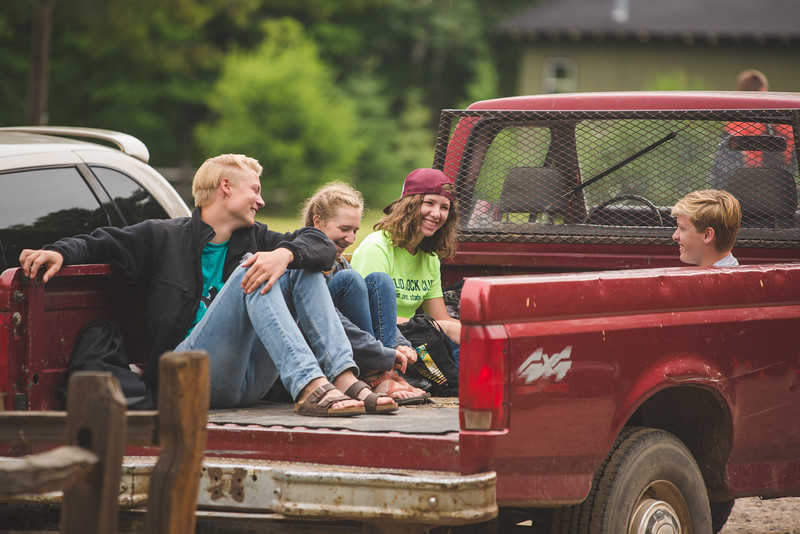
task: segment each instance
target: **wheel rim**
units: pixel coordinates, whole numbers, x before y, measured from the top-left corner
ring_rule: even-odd
[[[628,530],[629,534],[691,534],[692,530],[687,505],[685,500],[678,489],[668,481],[661,480],[654,482],[645,490],[637,501]]]

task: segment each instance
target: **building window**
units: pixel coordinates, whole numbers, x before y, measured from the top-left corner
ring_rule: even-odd
[[[549,58],[545,60],[544,71],[544,82],[543,93],[560,93],[575,92],[577,89],[577,62],[569,58]]]

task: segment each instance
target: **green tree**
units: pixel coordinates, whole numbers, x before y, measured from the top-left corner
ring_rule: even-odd
[[[319,184],[333,179],[352,181],[356,163],[364,147],[359,136],[355,104],[352,98],[334,84],[335,73],[320,61],[316,44],[303,34],[300,23],[287,18],[266,23],[265,40],[252,52],[233,52],[225,58],[222,74],[212,90],[208,103],[212,116],[197,126],[196,137],[204,153],[211,155],[222,153],[244,153],[258,159],[265,168],[262,182],[272,209],[297,209],[297,204]]]
[[[27,92],[30,70],[31,37],[34,11],[31,7],[35,4],[29,0],[3,0],[3,7],[0,11],[0,71],[2,75],[2,83],[0,83],[0,125],[4,126],[24,124],[25,120]]]
[[[513,10],[530,6],[530,1],[510,0],[498,2],[431,0],[386,0],[354,2],[349,0],[302,1],[270,2],[276,10],[290,13],[302,21],[308,33],[319,45],[321,60],[337,67],[338,83],[354,96],[358,106],[359,132],[367,148],[363,151],[353,180],[372,207],[381,207],[397,196],[404,176],[411,169],[432,164],[433,148],[439,113],[442,108],[466,106],[473,101],[498,96],[499,79],[490,39],[492,25]]]
[[[122,130],[142,138],[150,149],[153,163],[163,165],[175,165],[193,158],[191,133],[193,126],[205,113],[204,99],[218,73],[226,48],[238,43],[258,41],[252,30],[252,14],[261,4],[261,0],[240,0],[234,3],[223,0],[77,0],[70,2],[54,2],[52,48],[49,63],[49,103],[45,118],[48,123],[99,127]],[[30,52],[37,45],[31,36],[37,14],[34,7],[43,0],[5,0],[0,21],[0,66],[4,76],[0,97],[0,124],[25,124],[28,93],[32,90]]]
[[[434,119],[442,108],[451,108],[477,94],[480,99],[498,96],[498,75],[487,70],[505,58],[495,58],[494,50],[501,45],[493,33],[493,25],[511,14],[531,6],[532,0],[375,0],[371,1],[331,0],[284,0],[268,2],[281,12],[288,13],[302,21],[309,33],[319,45],[323,60],[338,67],[341,79],[358,78],[367,69],[383,83],[385,94],[393,105],[407,102],[409,90],[419,89],[418,95],[429,109]]]
[[[347,82],[348,93],[354,96],[357,106],[359,128],[357,133],[366,148],[361,154],[353,180],[354,184],[363,194],[370,209],[381,209],[399,195],[404,177],[412,169],[432,165],[434,134],[430,126],[431,120],[428,108],[423,105],[420,89],[409,91],[406,101],[393,106],[379,79],[373,76],[366,76],[362,79],[352,79]]]
[[[398,182],[410,168],[431,164],[435,128],[440,108],[460,107],[474,100],[503,95],[499,86],[508,86],[510,54],[498,52],[492,25],[513,11],[528,7],[531,0],[210,0],[72,0],[4,0],[0,20],[0,70],[4,77],[0,90],[0,124],[21,124],[25,120],[31,72],[30,62],[36,3],[53,2],[53,39],[49,83],[49,123],[91,126],[121,130],[140,137],[150,148],[152,163],[158,166],[194,166],[210,155],[207,149],[195,147],[195,125],[219,120],[219,110],[208,105],[211,94],[220,92],[217,83],[228,54],[253,55],[265,37],[265,21],[289,15],[302,22],[304,39],[316,42],[316,61],[325,67],[333,103],[349,102],[358,124],[341,124],[338,134],[357,155],[339,156],[314,147],[313,137],[296,133],[311,130],[305,113],[296,113],[293,119],[280,112],[282,135],[275,135],[276,161],[309,160],[314,173],[320,173],[319,157],[351,161],[350,165],[333,164],[320,181],[334,177],[353,180],[365,193],[369,201],[381,203],[397,194]],[[289,75],[273,80],[297,88],[288,92],[303,93]],[[258,128],[238,132],[242,139],[258,134]],[[338,108],[329,106],[314,112],[323,115]],[[305,141],[312,145],[292,154]],[[272,92],[279,95],[286,91],[274,86]],[[289,138],[292,151],[282,145]]]
[[[80,12],[67,14],[65,9],[55,23],[60,29],[52,65],[52,87],[80,88],[65,92],[51,102],[51,124],[63,122],[123,130],[139,137],[149,146],[154,164],[165,166],[188,164],[196,159],[192,136],[193,125],[206,114],[204,101],[218,74],[223,57],[237,29],[242,29],[242,39],[251,38],[249,16],[259,5],[253,1],[243,1],[230,4],[224,0],[120,0],[113,2],[98,0],[79,0]],[[219,26],[226,27],[225,38],[216,33]]]

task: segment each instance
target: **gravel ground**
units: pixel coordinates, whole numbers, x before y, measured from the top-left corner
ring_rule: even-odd
[[[800,534],[800,498],[789,498],[769,500],[761,500],[757,498],[746,498],[737,500],[726,524],[720,534]]]
[[[746,498],[737,500],[726,524],[720,534],[800,534],[800,498],[788,498],[763,501],[757,498]],[[58,533],[58,510],[49,508],[47,513],[33,513],[24,505],[1,505],[0,510],[0,534],[32,534],[27,523],[32,516],[36,517],[39,528],[35,529],[36,534]]]

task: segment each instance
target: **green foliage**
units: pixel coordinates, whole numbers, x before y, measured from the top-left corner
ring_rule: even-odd
[[[441,108],[452,108],[469,98],[477,83],[484,86],[479,92],[482,98],[498,96],[488,88],[496,74],[486,78],[485,65],[494,63],[490,41],[493,26],[506,16],[530,7],[532,0],[388,0],[352,2],[347,0],[309,0],[304,2],[284,2],[283,6],[304,23],[322,51],[324,61],[338,65],[343,79],[359,76],[366,64],[374,65],[374,75],[384,83],[386,94],[394,104],[404,102],[409,88],[421,89],[420,96],[435,120]],[[328,9],[313,9],[320,1],[329,5]]]
[[[499,78],[496,67],[488,54],[485,54],[475,59],[474,71],[471,80],[465,85],[465,98],[459,102],[456,108],[466,108],[474,102],[488,99],[498,97]]]
[[[362,192],[368,205],[381,208],[396,198],[401,188],[404,177],[412,169],[431,165],[434,137],[431,129],[429,112],[421,103],[420,91],[410,91],[406,101],[400,106],[392,106],[377,78],[366,76],[348,83],[349,91],[357,103],[359,123],[358,134],[367,148],[362,152],[358,165],[358,171],[354,178],[354,185]],[[399,109],[395,114],[391,109]]]
[[[0,126],[18,125],[24,123],[30,63],[30,46],[33,16],[32,4],[30,0],[3,0],[3,6],[0,12],[0,73],[2,73],[2,83],[0,83]]]
[[[154,165],[176,165],[192,158],[191,128],[205,113],[204,99],[216,76],[231,35],[248,40],[251,36],[252,12],[261,5],[261,0],[240,0],[231,5],[227,0],[117,0],[80,0],[61,2],[55,0],[49,76],[49,123],[98,127],[121,130],[141,138],[148,145]],[[35,0],[3,0],[3,13],[0,17],[0,71],[5,75],[0,90],[0,124],[24,124],[30,64],[29,59]],[[221,26],[227,30],[222,38],[216,33]]]
[[[677,70],[670,72],[661,74],[649,85],[648,90],[660,91],[703,90],[708,90],[713,87],[701,79],[697,79],[689,80],[686,72],[682,70]]]
[[[267,22],[265,39],[255,52],[234,52],[226,58],[221,75],[212,92],[208,104],[213,116],[197,126],[196,132],[198,143],[206,154],[244,153],[258,159],[264,167],[263,186],[269,193],[267,201],[279,200],[286,207],[293,207],[321,182],[350,179],[363,146],[356,134],[359,128],[354,100],[334,85],[332,71],[319,60],[316,44],[303,34],[302,27],[291,18]]]
[[[496,96],[499,67],[509,54],[493,55],[491,29],[498,20],[530,6],[531,0],[192,0],[4,0],[0,18],[0,125],[22,124],[25,120],[30,71],[31,37],[36,4],[52,1],[55,8],[49,76],[49,123],[88,126],[121,130],[141,138],[149,147],[153,165],[194,167],[211,154],[240,147],[265,162],[265,182],[285,189],[286,211],[294,209],[289,200],[304,196],[315,184],[333,179],[349,180],[363,191],[369,205],[381,206],[395,197],[405,174],[412,168],[431,165],[439,109],[459,107],[475,100]],[[299,21],[303,31],[278,21],[286,15]],[[269,200],[279,204],[282,197],[276,194]],[[250,86],[269,87],[268,92]]]

